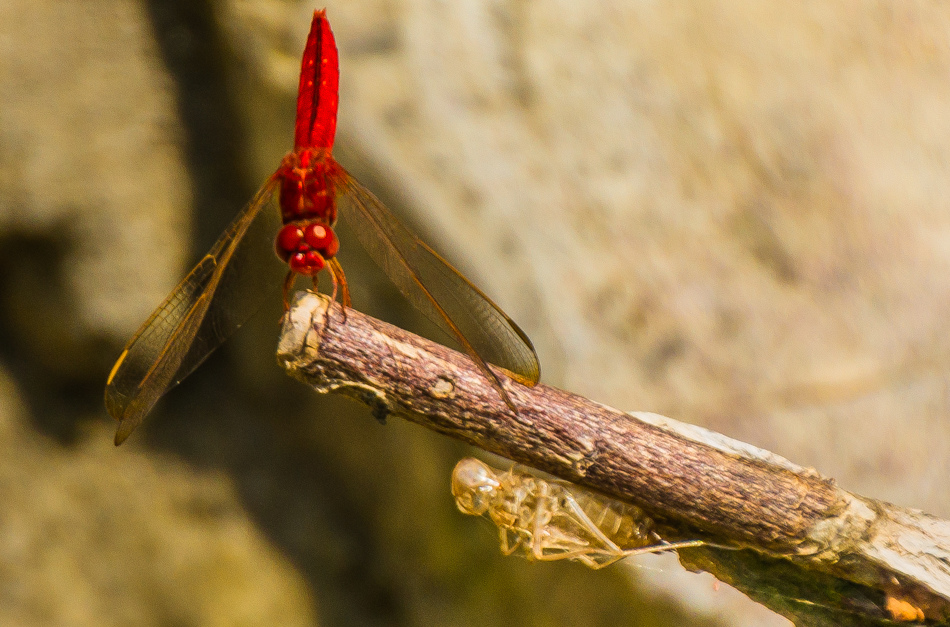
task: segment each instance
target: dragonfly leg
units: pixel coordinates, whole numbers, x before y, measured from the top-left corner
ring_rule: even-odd
[[[625,553],[613,554],[605,552],[586,556],[579,558],[585,565],[594,570],[598,570],[606,567],[628,556]]]
[[[541,561],[577,560],[582,562],[589,567],[595,569],[600,568],[597,561],[589,556],[593,555],[604,555],[613,557],[613,554],[602,550],[585,547],[574,549],[568,549],[564,547],[545,547],[539,542],[534,542],[531,551],[531,555],[534,560]],[[626,556],[621,553],[616,559],[620,559]],[[617,560],[611,560],[611,563]]]
[[[683,541],[671,543],[662,542],[658,544],[648,546],[624,551],[625,556],[647,553],[656,553],[694,547],[706,546],[707,542],[700,540],[694,540],[690,541]],[[724,548],[733,548],[731,547],[721,547]]]
[[[500,548],[503,555],[508,556],[512,555],[523,543],[521,537],[516,533],[504,526],[499,526]],[[514,536],[514,541],[509,541],[510,535],[511,532]]]
[[[295,273],[293,270],[289,270],[285,278],[283,285],[283,298],[284,310],[285,312],[289,310],[289,295],[294,285],[295,279]]]
[[[331,275],[332,284],[331,301],[336,302],[338,291],[338,282],[335,275],[331,271],[330,275]]]
[[[329,269],[333,283],[333,300],[336,299],[337,290],[339,289],[341,300],[344,310],[344,321],[346,316],[346,309],[351,307],[351,301],[347,283],[342,267],[337,259],[334,257],[326,261],[328,270]]]

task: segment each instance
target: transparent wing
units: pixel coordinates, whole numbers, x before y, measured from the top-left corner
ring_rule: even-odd
[[[433,250],[409,231],[377,198],[337,164],[334,180],[339,199],[340,213],[349,223],[364,248],[414,306],[451,335],[455,336],[512,408],[512,404],[497,378],[486,366],[486,361],[506,369],[517,381],[530,386],[539,381],[539,361],[529,338],[495,303]]]
[[[280,213],[273,203],[276,180],[272,177],[233,221],[212,248],[146,321],[128,343],[112,370],[105,389],[105,407],[119,423],[116,439],[117,446],[136,428],[162,395],[190,374],[219,346],[256,312],[269,294],[279,288],[286,267],[273,252],[272,240],[281,223]]]

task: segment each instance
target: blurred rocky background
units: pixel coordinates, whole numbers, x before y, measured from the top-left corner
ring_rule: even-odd
[[[617,407],[656,412],[708,427],[816,468],[849,490],[950,517],[950,421],[950,7],[940,2],[795,3],[719,0],[680,3],[538,0],[327,0],[343,66],[337,158],[487,292],[534,338],[545,381]],[[106,374],[129,336],[209,246],[290,147],[299,57],[315,5],[291,0],[3,0],[0,4],[0,625],[788,625],[709,577],[682,572],[674,560],[644,560],[594,573],[574,564],[537,565],[499,555],[493,529],[456,513],[448,489],[449,470],[469,449],[396,419],[381,427],[355,401],[319,397],[283,376],[273,361],[280,302],[275,302],[163,401],[126,446],[116,449],[101,398]],[[414,330],[429,331],[343,231],[343,258],[359,309]]]

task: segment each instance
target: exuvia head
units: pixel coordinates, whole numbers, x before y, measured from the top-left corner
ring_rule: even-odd
[[[475,515],[480,515],[488,511],[496,491],[501,485],[500,480],[492,469],[482,462],[474,458],[465,458],[458,463],[453,471],[452,478],[452,492],[459,510],[466,514]]]

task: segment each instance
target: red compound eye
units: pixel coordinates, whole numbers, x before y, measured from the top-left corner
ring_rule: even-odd
[[[299,246],[304,239],[304,229],[294,224],[286,224],[279,232],[276,239],[276,248],[278,256],[286,262],[294,252],[296,252]]]
[[[306,257],[305,253],[296,253],[289,257],[287,263],[292,271],[298,273],[304,273],[306,265]]]
[[[306,257],[309,275],[314,275],[320,272],[325,266],[325,260],[317,251],[307,251]]]
[[[328,242],[333,240],[332,232],[325,226],[318,224],[309,224],[304,232],[304,236],[308,244],[317,249],[323,249]]]
[[[337,253],[339,249],[339,241],[335,235],[331,230],[332,240],[325,248],[324,251],[324,255],[327,259],[334,257]]]
[[[314,223],[307,226],[304,232],[304,236],[307,243],[313,248],[322,252],[325,257],[329,258],[334,256],[339,248],[339,242],[331,228],[321,224]]]
[[[291,255],[288,261],[288,265],[292,271],[302,275],[311,276],[318,274],[325,266],[325,262],[322,256],[315,251],[299,252]]]

